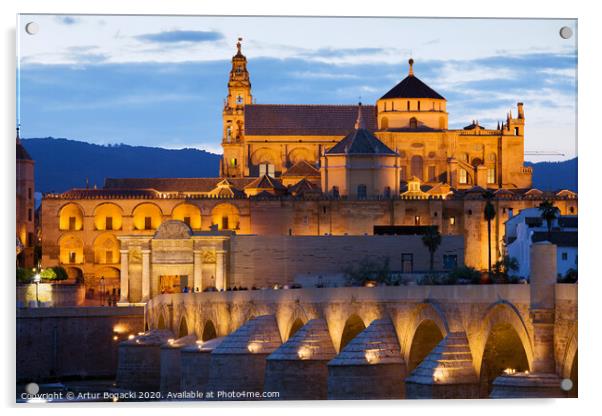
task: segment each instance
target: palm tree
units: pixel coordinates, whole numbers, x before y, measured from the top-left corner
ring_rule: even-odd
[[[422,237],[422,241],[428,250],[430,255],[430,272],[432,272],[434,268],[434,256],[436,251],[440,245],[442,241],[442,237],[437,228],[437,227],[433,226],[428,228],[426,232]]]
[[[539,209],[541,214],[541,218],[546,221],[548,237],[548,241],[552,240],[551,239],[552,222],[559,217],[560,211],[557,207],[555,207],[551,201],[547,200],[539,204]]]
[[[492,202],[494,195],[491,191],[485,191],[483,195],[486,200],[486,203],[484,209],[484,218],[487,222],[488,249],[488,273],[489,281],[491,281],[492,271],[491,245],[491,221],[496,217],[496,211],[494,206]]]

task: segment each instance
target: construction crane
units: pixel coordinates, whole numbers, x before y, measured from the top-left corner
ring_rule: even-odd
[[[542,151],[525,151],[524,153],[525,155],[536,156],[565,156],[565,154],[557,151],[548,151],[544,150]]]

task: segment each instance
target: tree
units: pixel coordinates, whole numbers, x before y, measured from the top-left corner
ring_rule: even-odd
[[[430,255],[430,261],[429,266],[430,266],[429,270],[432,272],[434,268],[434,256],[436,251],[440,245],[442,241],[442,237],[437,228],[435,227],[429,227],[426,232],[422,237],[422,241],[428,250]]]
[[[484,209],[484,218],[487,222],[487,229],[488,251],[488,277],[491,282],[492,270],[491,245],[491,223],[494,218],[495,220],[496,212],[495,208],[492,202],[494,195],[491,191],[485,191],[483,195],[486,201]]]
[[[551,201],[547,200],[539,204],[539,209],[541,214],[541,218],[546,221],[548,238],[548,241],[551,241],[551,236],[552,224],[554,220],[558,218],[560,211],[557,207],[555,207]]]

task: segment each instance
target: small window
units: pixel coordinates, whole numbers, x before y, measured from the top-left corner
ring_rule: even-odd
[[[402,273],[412,273],[413,271],[413,254],[409,253],[402,253],[401,255],[401,259]]]
[[[240,95],[238,95],[236,99],[237,106],[238,105],[244,104],[243,103],[243,97]]]
[[[421,217],[419,216],[415,216],[414,219],[414,225],[420,225],[421,219]]]
[[[113,251],[111,250],[107,250],[105,254],[106,258],[105,256],[106,263],[111,264],[114,262],[113,257]]]
[[[69,253],[69,263],[76,263],[76,252],[72,251],[70,252]]]
[[[145,217],[144,220],[144,229],[147,230],[151,230],[152,228],[152,218],[150,217]]]
[[[232,137],[232,129],[229,125],[226,129],[226,135],[227,141],[230,141]]]
[[[468,213],[469,216],[472,215],[472,209],[471,211],[469,208]]]
[[[70,231],[74,231],[76,228],[76,217],[69,217],[69,224],[68,228]]]
[[[28,199],[31,200],[32,198],[32,188],[28,188]]]
[[[574,207],[570,206],[572,207],[569,207],[569,212],[572,214],[574,214],[575,210]]]
[[[108,230],[113,230],[113,218],[111,217],[106,217],[105,220],[105,229]]]
[[[189,216],[187,216],[183,218],[183,222],[188,226],[190,227],[191,225],[191,217]]]
[[[28,211],[28,221],[32,222],[31,221],[33,220],[33,216],[32,212],[33,212],[31,208],[29,208]]]
[[[367,189],[366,185],[362,184],[359,184],[357,188],[357,198],[360,199],[365,199],[367,196]]]
[[[391,196],[391,188],[390,186],[386,186],[384,189],[384,197],[386,198],[390,198]]]
[[[453,226],[456,224],[456,218],[453,216],[449,218],[449,223],[452,227]]]
[[[340,194],[339,191],[339,187],[337,186],[333,186],[332,191],[332,193],[333,197],[338,198]],[[324,210],[326,210],[326,207],[324,207]]]
[[[520,128],[516,127],[514,129],[514,135],[517,136],[519,135],[519,129]]]
[[[428,177],[430,182],[435,182],[436,180],[436,167],[434,166],[429,166],[428,169]]]
[[[27,235],[27,237],[26,246],[30,247],[34,245],[33,244],[34,237],[32,232],[29,232]]]
[[[443,266],[445,270],[451,270],[456,268],[458,263],[457,255],[443,255]]]
[[[227,216],[223,216],[222,219],[222,226],[221,228],[225,230],[229,229],[229,218]]]
[[[231,166],[234,167],[238,166],[237,165],[237,160],[236,158],[232,158],[230,162],[231,162]]]
[[[417,106],[418,111],[421,111],[421,105],[420,101],[418,101]]]
[[[463,169],[459,169],[459,183],[462,184],[467,184],[468,180],[467,173],[467,171]]]
[[[564,261],[568,260],[568,254],[567,252],[563,252],[561,255],[562,260]]]
[[[493,184],[496,182],[495,173],[495,169],[494,167],[490,167],[487,171],[487,183],[489,184]]]
[[[410,102],[408,99],[407,104],[407,111],[410,111]]]
[[[415,129],[417,128],[417,119],[414,117],[413,116],[410,120],[410,128]]]

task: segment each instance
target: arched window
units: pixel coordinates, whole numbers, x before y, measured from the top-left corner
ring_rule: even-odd
[[[237,106],[238,105],[244,104],[243,103],[243,97],[240,95],[238,95],[236,99]]]
[[[463,169],[459,169],[459,183],[462,184],[467,184],[468,182],[467,171]]]
[[[418,125],[417,120],[415,117],[412,117],[410,120],[410,128],[415,129],[416,129]]]
[[[411,158],[411,175],[416,177],[419,178],[422,182],[423,178],[423,158],[420,156],[416,155]]]
[[[381,129],[383,130],[388,129],[388,119],[387,117],[383,117],[381,120]]]

